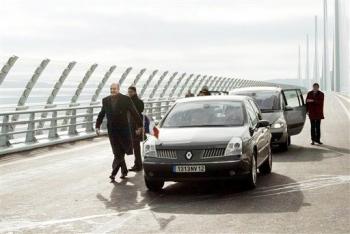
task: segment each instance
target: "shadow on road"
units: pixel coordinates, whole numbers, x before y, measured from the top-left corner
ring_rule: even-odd
[[[258,187],[254,190],[246,191],[240,185],[240,181],[204,182],[172,183],[168,184],[161,193],[153,193],[146,190],[145,186],[140,174],[114,186],[108,199],[99,194],[96,197],[105,204],[106,208],[115,210],[119,212],[126,212],[131,210],[148,209],[156,213],[191,214],[214,214],[245,213],[268,213],[291,212],[297,212],[303,204],[304,197],[302,192],[299,188],[298,183],[290,178],[273,172],[271,175],[259,176]],[[162,220],[164,226],[168,220]]]
[[[319,146],[319,145],[312,146],[308,147],[299,146],[295,145],[291,145],[287,151],[283,152],[278,149],[277,148],[273,149],[273,158],[274,162],[299,162],[316,161],[320,161],[324,159],[331,158],[335,158],[340,157],[345,155],[343,154],[349,154],[349,149],[340,148],[324,145]]]

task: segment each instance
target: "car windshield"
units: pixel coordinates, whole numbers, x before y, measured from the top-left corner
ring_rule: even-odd
[[[236,92],[232,94],[239,95],[249,96],[255,99],[255,100],[262,112],[267,112],[271,111],[280,110],[281,109],[280,105],[279,92],[277,91],[246,91],[242,92]]]
[[[243,113],[242,108],[242,103],[238,101],[200,101],[196,102],[192,102],[178,103],[174,107],[166,117],[162,123],[160,127],[169,128],[192,127],[208,127],[231,126],[239,126],[243,125],[244,121]]]

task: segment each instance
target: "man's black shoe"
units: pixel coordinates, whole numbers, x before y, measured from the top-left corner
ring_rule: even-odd
[[[122,179],[126,179],[127,173],[121,173],[123,174],[119,177]]]
[[[109,178],[111,179],[110,183],[114,183],[115,181],[115,176],[111,175]]]
[[[137,167],[134,166],[128,170],[131,171],[137,172],[142,171],[142,168]]]
[[[320,145],[324,144],[320,141],[316,141],[316,143],[318,143]]]
[[[313,140],[311,143],[311,145],[314,145],[315,144]]]

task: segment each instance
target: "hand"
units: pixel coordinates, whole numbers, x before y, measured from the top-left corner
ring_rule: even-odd
[[[96,128],[96,131],[95,129],[97,136],[100,136],[101,132],[100,134],[100,128]]]
[[[141,135],[141,134],[143,130],[143,128],[140,128],[136,130],[136,135]]]

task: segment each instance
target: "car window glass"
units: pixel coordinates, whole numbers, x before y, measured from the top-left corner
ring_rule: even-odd
[[[249,100],[249,102],[251,105],[253,109],[256,113],[258,117],[259,120],[263,119],[261,117],[260,111],[257,105],[253,100]]]
[[[254,127],[257,125],[258,119],[258,118],[254,110],[253,111],[253,107],[247,102],[245,106],[246,106],[247,114],[250,121],[251,126]]]
[[[303,105],[305,104],[304,99],[302,93],[300,89],[297,90],[302,106]]]
[[[257,91],[242,91],[234,92],[231,94],[238,95],[242,95],[252,97],[255,101],[261,110],[262,112],[267,111],[281,110],[280,105],[279,91],[277,91],[255,90]]]
[[[296,90],[284,90],[284,94],[287,101],[287,106],[292,107],[299,107],[300,105],[298,96]]]
[[[183,127],[199,127],[222,126],[242,126],[244,122],[242,103],[237,101],[197,101],[195,102],[191,102],[177,103],[174,107],[165,118],[160,127],[170,128]]]

